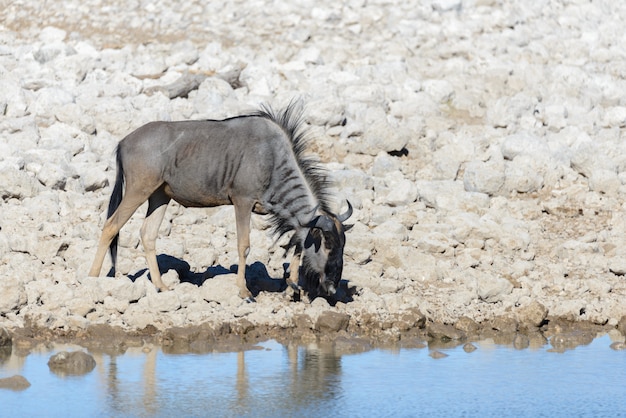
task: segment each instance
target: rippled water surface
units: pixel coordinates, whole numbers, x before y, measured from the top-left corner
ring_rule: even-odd
[[[429,349],[374,350],[358,354],[339,355],[331,349],[316,347],[286,347],[273,341],[264,342],[259,349],[240,353],[188,354],[179,355],[167,354],[158,348],[130,349],[121,356],[94,355],[97,365],[93,371],[83,376],[62,377],[50,371],[46,363],[53,353],[79,347],[57,347],[53,350],[35,352],[23,358],[13,354],[0,365],[0,378],[21,374],[33,385],[22,391],[0,390],[0,416],[180,416],[272,416],[316,417],[325,416],[365,417],[374,416],[463,416],[467,417],[510,416],[591,416],[626,416],[626,351],[610,350],[611,339],[605,335],[584,346],[561,353],[548,351],[549,345],[536,349],[519,350],[486,342],[476,343],[477,350],[468,354],[460,347],[439,350],[449,355],[438,360],[429,356]]]

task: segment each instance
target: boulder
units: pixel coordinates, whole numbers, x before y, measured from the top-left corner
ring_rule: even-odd
[[[96,362],[91,355],[82,351],[74,351],[72,352],[62,351],[50,357],[48,364],[51,371],[60,375],[82,375],[90,372],[96,367]]]

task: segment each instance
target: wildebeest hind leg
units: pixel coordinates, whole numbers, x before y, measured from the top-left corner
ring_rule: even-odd
[[[88,276],[95,277],[99,276],[106,253],[111,243],[122,227],[130,218],[137,209],[148,197],[132,193],[126,193],[115,212],[106,220],[98,246],[95,258]]]
[[[164,192],[162,187],[151,195],[149,199],[149,205],[146,217],[141,228],[141,238],[151,278],[154,285],[162,291],[170,290],[166,286],[162,281],[161,276],[156,257],[156,241],[160,225],[162,221],[170,199]]]

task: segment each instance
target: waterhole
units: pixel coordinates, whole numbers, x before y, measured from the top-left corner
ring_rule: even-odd
[[[37,349],[22,357],[14,351],[0,362],[0,379],[16,375],[24,376],[31,385],[23,390],[0,389],[0,416],[171,417],[318,417],[325,416],[354,417],[384,416],[403,417],[577,416],[626,416],[626,350],[611,349],[612,338],[606,334],[585,345],[565,350],[553,350],[550,344],[519,350],[511,346],[497,345],[488,340],[473,343],[475,350],[471,351],[461,345],[453,348],[377,349],[355,354],[340,354],[335,347],[313,344],[306,346],[289,346],[270,340],[244,352],[196,354],[169,354],[157,346],[130,348],[120,355],[92,354],[97,367],[83,375],[68,375],[51,371],[47,363],[52,355],[61,351],[83,350],[77,346],[55,346]]]

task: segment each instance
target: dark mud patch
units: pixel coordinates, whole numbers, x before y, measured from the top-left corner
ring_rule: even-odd
[[[377,322],[367,315],[357,319],[330,312],[314,321],[306,315],[302,315],[294,320],[294,326],[289,328],[263,325],[258,326],[245,319],[217,325],[208,323],[184,327],[174,327],[161,331],[150,325],[139,331],[130,331],[107,325],[95,325],[76,331],[54,330],[31,325],[4,332],[3,347],[9,353],[13,350],[25,355],[38,345],[52,345],[58,343],[79,345],[92,353],[115,355],[123,354],[129,347],[143,347],[147,345],[160,345],[164,352],[175,354],[190,353],[231,352],[255,349],[259,343],[269,340],[275,340],[283,344],[307,344],[313,342],[332,346],[346,353],[361,352],[376,348],[412,348],[447,349],[489,339],[500,345],[508,345],[517,349],[538,348],[550,344],[552,351],[560,352],[591,343],[596,336],[616,329],[623,333],[624,317],[617,326],[601,325],[588,322],[575,322],[557,318],[549,318],[539,327],[507,318],[498,318],[480,323],[464,317],[454,324],[446,324],[427,321],[418,311],[410,318],[406,315]]]

